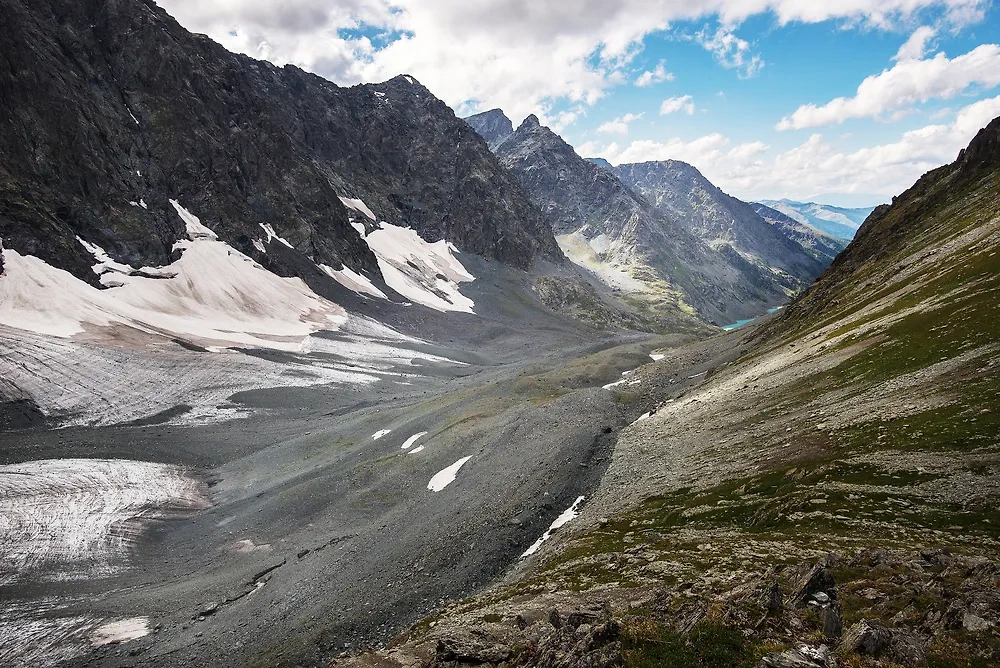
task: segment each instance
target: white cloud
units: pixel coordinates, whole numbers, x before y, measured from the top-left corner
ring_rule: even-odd
[[[684,95],[684,96],[672,97],[663,101],[660,108],[660,115],[666,115],[680,111],[692,116],[696,109],[691,95]]]
[[[647,87],[657,83],[668,81],[672,81],[676,78],[674,74],[666,70],[664,61],[660,61],[652,71],[645,71],[635,80],[634,84],[638,87]]]
[[[206,33],[230,49],[280,64],[291,63],[345,85],[366,81],[380,81],[405,72],[415,76],[452,107],[471,105],[471,109],[499,107],[519,118],[559,103],[590,105],[630,77],[628,68],[646,37],[680,21],[716,19],[727,28],[704,36],[723,62],[738,68],[742,75],[751,74],[762,64],[731,31],[746,18],[772,11],[780,24],[840,19],[878,26],[895,25],[928,9],[942,10],[953,26],[979,20],[989,0],[853,0],[838,2],[795,0],[592,0],[584,4],[527,0],[288,0],[278,3],[271,0],[160,0],[161,5],[191,30]]]
[[[637,139],[624,148],[616,144],[602,148],[591,145],[586,147],[588,155],[601,155],[614,164],[674,159],[691,163],[722,189],[744,199],[754,199],[787,197],[803,199],[820,192],[846,194],[871,193],[884,196],[887,200],[911,186],[923,173],[954,160],[981,128],[1000,115],[1000,95],[968,105],[955,114],[951,123],[930,125],[903,134],[894,142],[862,148],[851,152],[838,151],[835,145],[817,133],[792,149],[771,156],[769,146],[758,141],[732,146],[728,138],[720,134],[713,134],[688,142],[676,138],[661,142]]]
[[[878,117],[887,112],[892,112],[911,104],[926,102],[932,99],[950,99],[976,86],[990,88],[1000,85],[1000,45],[985,44],[951,60],[942,52],[932,58],[921,60],[908,59],[900,60],[893,68],[867,78],[860,84],[853,98],[837,98],[822,106],[811,104],[801,106],[789,117],[783,118],[776,126],[778,130],[811,128],[844,121],[853,118]]]
[[[629,125],[633,122],[641,119],[644,115],[643,113],[635,114],[629,113],[598,126],[597,132],[604,133],[626,135],[629,133]]]
[[[928,50],[928,43],[937,35],[937,31],[934,27],[922,26],[915,31],[911,36],[900,48],[893,58],[894,61],[917,60],[923,59]]]
[[[697,34],[695,38],[703,47],[715,55],[717,61],[725,67],[738,70],[740,76],[744,78],[754,77],[764,65],[764,61],[756,54],[750,55],[750,43],[738,37],[727,27],[721,26],[713,34],[706,30]]]

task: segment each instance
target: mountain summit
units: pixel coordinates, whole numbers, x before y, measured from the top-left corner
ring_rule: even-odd
[[[274,242],[262,225],[315,262],[381,276],[375,258],[350,222],[357,212],[342,201],[363,200],[376,221],[414,228],[429,243],[446,239],[462,250],[527,268],[537,256],[559,262],[561,254],[546,223],[465,122],[413,78],[404,74],[384,83],[343,88],[292,66],[280,67],[231,53],[203,36],[190,34],[154,3],[132,0],[109,3],[63,0],[1,0],[5,26],[3,52],[9,66],[0,70],[0,183],[0,237],[7,248],[33,255],[96,284],[90,254],[76,237],[103,248],[114,259],[137,267],[166,264],[185,229],[168,200],[177,200],[225,242],[280,274],[303,274],[303,267],[255,247]]]

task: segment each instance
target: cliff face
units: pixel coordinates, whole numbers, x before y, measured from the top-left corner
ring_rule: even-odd
[[[671,214],[691,232],[713,247],[729,246],[752,262],[777,271],[775,277],[784,288],[794,291],[802,290],[817,277],[834,257],[822,258],[814,256],[796,239],[789,236],[779,227],[772,225],[755,211],[752,206],[725,193],[703,176],[694,166],[678,161],[661,161],[620,165],[613,171],[623,182],[665,212]]]
[[[471,116],[465,119],[468,124],[487,142],[492,150],[514,132],[513,124],[500,109],[494,109]]]
[[[136,266],[166,264],[184,227],[168,201],[175,198],[227,242],[280,274],[296,273],[295,267],[256,249],[253,242],[269,243],[263,224],[315,261],[379,274],[375,258],[349,222],[360,215],[344,207],[340,197],[361,198],[379,219],[415,228],[428,242],[446,238],[463,250],[526,268],[539,256],[558,261],[562,257],[546,223],[470,127],[415,80],[404,75],[382,84],[343,88],[290,66],[282,68],[230,53],[206,37],[189,33],[152,2],[145,0],[0,0],[0,92],[0,237],[5,245],[95,282],[90,254],[76,241],[77,235],[101,246],[113,257]]]
[[[767,307],[782,303],[795,287],[781,283],[770,269],[756,264],[728,245],[716,248],[694,234],[676,212],[660,210],[608,170],[580,157],[566,142],[548,128],[542,127],[534,116],[529,116],[516,131],[499,142],[494,149],[501,161],[518,180],[533,201],[547,217],[564,251],[575,261],[591,269],[611,287],[627,292],[641,300],[656,302],[656,308],[671,304],[682,311],[695,311],[703,320],[722,325],[759,314]]]

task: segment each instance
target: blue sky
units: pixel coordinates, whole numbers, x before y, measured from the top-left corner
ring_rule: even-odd
[[[676,159],[691,162],[725,190],[745,199],[791,197],[847,205],[873,205],[901,191],[927,170],[954,159],[979,128],[1000,113],[1000,14],[989,0],[611,0],[582,0],[577,3],[505,0],[229,0],[206,4],[196,0],[161,0],[164,7],[190,29],[208,34],[229,48],[281,64],[293,63],[343,85],[384,80],[402,72],[412,74],[462,115],[500,106],[517,123],[533,112],[586,156],[599,155],[613,162]]]

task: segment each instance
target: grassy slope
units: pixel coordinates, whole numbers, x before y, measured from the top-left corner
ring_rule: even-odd
[[[1000,665],[1000,639],[995,628],[968,630],[968,615],[996,623],[1000,617],[1000,380],[1000,155],[996,150],[997,121],[988,136],[978,138],[963,160],[928,174],[890,208],[877,211],[829,271],[779,319],[756,331],[757,347],[740,362],[717,369],[700,387],[665,405],[652,418],[623,433],[603,487],[570,533],[533,565],[487,595],[452,607],[442,616],[437,635],[473,627],[515,647],[513,663],[530,664],[534,636],[510,634],[514,616],[527,605],[577,605],[595,598],[610,605],[622,626],[621,653],[628,666],[751,666],[766,653],[805,644],[837,643],[824,632],[821,614],[788,603],[808,565],[822,560],[834,578],[845,628],[864,618],[916,633],[932,667]],[[768,612],[758,594],[775,583],[787,594],[784,607]],[[897,665],[891,657],[847,655],[842,666]],[[431,631],[425,624],[399,640],[397,647],[417,646]]]

